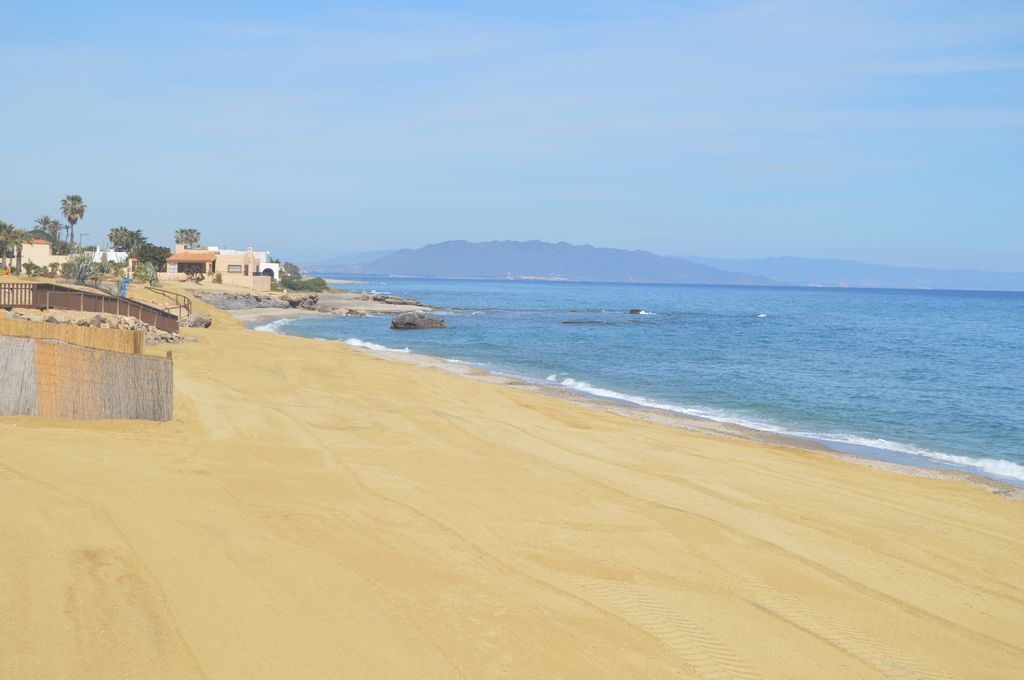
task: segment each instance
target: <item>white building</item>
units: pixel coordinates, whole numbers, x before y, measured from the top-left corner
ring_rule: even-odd
[[[93,252],[93,262],[99,263],[103,261],[105,255],[106,257],[106,261],[112,263],[126,263],[128,259],[128,253],[111,249],[98,249]]]

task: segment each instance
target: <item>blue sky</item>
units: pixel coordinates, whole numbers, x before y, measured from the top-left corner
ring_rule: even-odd
[[[196,226],[212,244],[268,247],[277,255],[306,262],[346,252],[421,245],[447,239],[545,239],[682,254],[735,257],[787,255],[852,258],[884,263],[1024,271],[1024,2],[715,2],[317,3],[151,4],[0,2],[0,218],[26,228],[41,213],[56,214],[64,193],[82,193],[90,207],[80,227],[93,241],[117,224],[143,229],[156,242],[167,242],[176,227]]]

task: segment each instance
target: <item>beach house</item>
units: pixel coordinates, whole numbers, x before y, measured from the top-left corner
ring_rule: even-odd
[[[216,246],[204,246],[188,248],[181,244],[176,244],[175,251],[167,260],[167,271],[159,275],[162,280],[183,280],[189,275],[201,274],[208,278],[218,273],[222,283],[263,291],[270,290],[271,282],[280,277],[280,264],[270,261],[270,251],[257,251],[250,247],[243,251],[220,248]]]
[[[43,239],[33,239],[23,244],[22,249],[22,264],[31,263],[41,267],[47,267],[54,263],[61,264],[67,262],[69,256],[63,255],[54,255],[52,252],[52,246],[51,242]]]

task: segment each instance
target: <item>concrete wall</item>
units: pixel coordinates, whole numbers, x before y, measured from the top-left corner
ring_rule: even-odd
[[[239,274],[230,274],[223,272],[219,272],[222,277],[222,283],[237,286],[251,288],[257,291],[265,292],[271,289],[272,277],[256,276],[247,276]]]
[[[221,283],[235,286],[249,288],[259,292],[267,292],[271,290],[272,277],[266,276],[247,276],[240,274],[231,274],[220,272],[216,272],[221,274]],[[162,272],[158,274],[158,279],[162,281],[175,282],[183,282],[187,280],[185,274],[166,272]],[[203,284],[204,286],[208,285],[216,286],[212,282],[212,278],[217,274],[207,274]]]

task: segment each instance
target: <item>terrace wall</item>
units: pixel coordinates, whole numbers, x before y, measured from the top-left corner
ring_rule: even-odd
[[[9,336],[25,338],[60,340],[73,345],[130,354],[143,355],[145,340],[145,332],[110,328],[100,328],[63,323],[58,324],[6,318],[0,315],[0,336]]]

